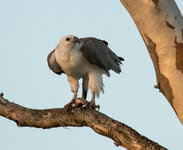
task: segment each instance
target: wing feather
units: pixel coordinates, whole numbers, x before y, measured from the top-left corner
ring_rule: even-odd
[[[47,62],[50,69],[57,74],[60,75],[63,73],[64,73],[64,72],[60,66],[57,62],[55,56],[55,50],[54,50],[48,55],[47,60]]]
[[[83,44],[80,49],[81,54],[84,58],[86,60],[90,63],[95,65],[103,69],[108,72],[110,69],[116,72],[116,73],[120,73],[121,71],[120,64],[122,64],[121,61],[125,60],[121,57],[118,57],[108,46],[107,42],[99,39],[93,38],[81,38],[80,41],[80,43],[84,43]]]

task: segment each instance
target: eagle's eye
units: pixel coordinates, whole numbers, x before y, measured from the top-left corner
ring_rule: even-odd
[[[69,41],[70,39],[71,38],[66,38],[66,41]]]

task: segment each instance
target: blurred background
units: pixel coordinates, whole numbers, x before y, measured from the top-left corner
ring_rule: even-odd
[[[50,71],[47,65],[47,56],[57,45],[61,37],[70,34],[80,37],[84,37],[93,36],[108,41],[110,48],[118,55],[125,59],[124,65],[121,67],[123,72],[119,75],[111,71],[111,79],[104,76],[105,94],[101,94],[100,98],[95,101],[101,107],[100,111],[113,118],[130,126],[142,134],[171,150],[178,150],[183,149],[183,127],[165,97],[153,86],[157,84],[153,65],[144,43],[133,21],[119,0],[118,1],[106,0],[94,0],[90,1],[82,0],[51,0],[53,1],[45,0],[15,0],[0,0],[0,65],[0,92],[4,93],[6,99],[23,106],[36,109],[61,108],[72,99],[72,94],[65,75],[59,76]],[[66,149],[70,150],[75,148],[79,150],[90,150],[97,149],[116,150],[121,148],[115,147],[112,140],[97,134],[89,128],[85,127],[76,127],[44,129],[40,129],[25,127],[17,127],[16,123],[0,116],[0,146],[2,150],[10,150],[15,149],[19,150]],[[181,0],[176,0],[178,6],[183,14],[183,4]],[[88,100],[92,96],[89,93]],[[81,88],[78,94],[81,95]]]

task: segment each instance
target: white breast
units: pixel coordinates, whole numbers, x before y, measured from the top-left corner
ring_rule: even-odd
[[[80,54],[79,49],[78,51],[77,47],[75,47],[71,49],[61,48],[63,49],[59,48],[56,48],[55,53],[56,59],[58,63],[66,74],[74,77],[79,79],[80,78],[85,74],[87,73],[87,62],[84,60],[83,59]]]

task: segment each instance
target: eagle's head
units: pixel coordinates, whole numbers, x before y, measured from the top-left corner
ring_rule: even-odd
[[[59,47],[63,47],[72,48],[75,44],[79,43],[79,39],[75,36],[71,35],[66,35],[68,36],[65,36],[61,39],[59,43]]]

